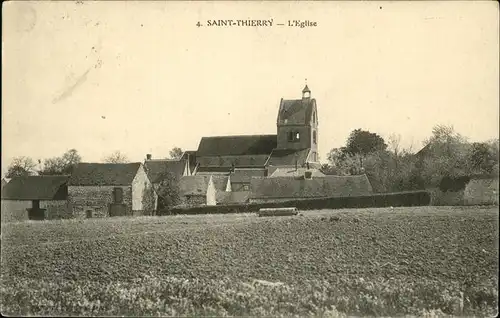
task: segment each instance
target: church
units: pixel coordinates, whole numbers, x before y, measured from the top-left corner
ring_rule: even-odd
[[[153,183],[159,183],[158,176],[165,171],[175,171],[179,181],[182,200],[185,205],[204,204],[211,205],[229,203],[238,203],[251,201],[252,193],[252,180],[278,178],[291,182],[298,179],[308,179],[321,177],[322,182],[331,182],[333,179],[324,175],[319,169],[318,150],[319,126],[317,105],[315,99],[311,97],[311,91],[306,84],[302,91],[301,99],[281,99],[276,121],[277,133],[272,135],[242,135],[202,137],[197,150],[193,151],[186,151],[179,160],[155,160],[148,155],[144,165]],[[318,184],[317,187],[328,188],[326,184]]]

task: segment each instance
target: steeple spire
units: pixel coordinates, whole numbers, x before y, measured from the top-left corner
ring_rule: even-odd
[[[311,92],[309,88],[308,89],[307,80],[306,78],[305,82],[305,86],[303,90],[302,91],[302,97],[303,99],[308,98],[310,98],[311,94]]]

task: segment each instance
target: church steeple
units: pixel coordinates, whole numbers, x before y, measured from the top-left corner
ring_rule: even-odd
[[[306,82],[304,89],[302,91],[302,97],[303,99],[310,98],[311,94],[311,92],[307,85],[307,79]]]

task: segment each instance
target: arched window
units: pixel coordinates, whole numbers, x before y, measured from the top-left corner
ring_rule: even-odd
[[[316,123],[316,114],[314,111],[312,115],[313,123]]]
[[[317,136],[316,131],[313,131],[313,143],[316,144],[317,142]]]

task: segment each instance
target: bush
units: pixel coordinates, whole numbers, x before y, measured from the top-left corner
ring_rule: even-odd
[[[429,205],[431,201],[431,195],[426,191],[410,191],[406,192],[375,194],[368,196],[344,197],[336,197],[315,199],[293,200],[282,202],[251,203],[245,204],[210,206],[184,207],[177,207],[170,210],[171,214],[219,214],[256,212],[263,208],[295,207],[300,210],[338,209],[345,208],[395,207],[408,206],[420,206]],[[161,215],[165,215],[167,211],[162,211]]]

